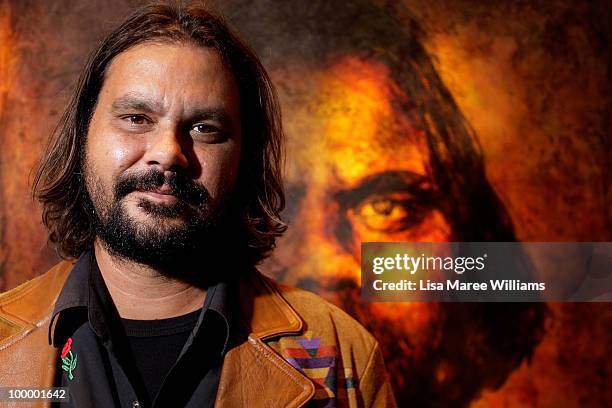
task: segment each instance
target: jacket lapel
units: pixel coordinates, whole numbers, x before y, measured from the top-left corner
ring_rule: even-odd
[[[60,351],[48,344],[49,322],[54,303],[73,265],[71,262],[61,262],[46,273],[15,288],[3,297],[0,307],[0,319],[18,328],[20,333],[0,341],[0,382],[3,386],[32,387],[53,387],[56,363],[59,357]],[[25,407],[33,406],[46,408],[52,404],[48,401],[22,405]]]
[[[302,407],[314,394],[314,384],[263,342],[265,339],[284,334],[300,333],[303,326],[302,320],[280,294],[272,281],[266,278],[255,270],[241,279],[239,287],[239,297],[241,304],[241,325],[248,335],[247,339],[227,353],[224,360],[215,406],[216,408],[241,406],[258,407]]]

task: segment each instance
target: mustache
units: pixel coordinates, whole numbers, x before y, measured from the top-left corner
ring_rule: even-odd
[[[151,169],[144,172],[125,174],[118,178],[114,188],[115,200],[119,200],[134,191],[156,191],[162,186],[167,185],[169,189],[168,193],[187,203],[198,206],[206,203],[209,197],[209,193],[202,183],[192,179],[180,172],[172,172],[168,174],[155,169]]]

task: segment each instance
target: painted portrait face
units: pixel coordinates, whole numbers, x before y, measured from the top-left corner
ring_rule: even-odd
[[[398,101],[405,97],[391,78],[387,67],[380,63],[353,58],[344,58],[323,69],[307,72],[298,67],[271,73],[280,93],[287,139],[287,166],[285,178],[288,206],[283,215],[290,227],[263,269],[284,282],[311,290],[322,295],[357,318],[381,341],[392,339],[394,346],[406,358],[386,362],[392,369],[395,364],[415,367],[415,360],[422,360],[430,349],[435,348],[443,318],[439,305],[419,303],[362,303],[360,299],[360,243],[374,241],[448,241],[452,235],[451,229],[439,207],[438,193],[431,171],[425,135],[416,122],[398,107]]]

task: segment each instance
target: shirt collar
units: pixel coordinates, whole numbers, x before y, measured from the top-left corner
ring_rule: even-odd
[[[116,334],[122,330],[119,315],[98,267],[93,251],[85,251],[79,258],[69,274],[56,301],[49,325],[48,342],[56,347],[64,343],[70,330],[77,327],[88,319],[92,329],[105,343],[110,343],[111,338],[116,338]],[[225,333],[222,352],[226,352],[229,345],[232,313],[230,296],[235,285],[229,281],[222,281],[208,287],[203,307],[195,327],[184,348],[185,351],[196,337],[200,335],[202,324],[209,311],[214,312],[215,318],[220,320]],[[240,275],[237,273],[229,275]]]
[[[48,338],[48,343],[56,347],[63,343],[65,339],[60,339],[60,334],[67,329],[64,325],[69,322],[59,321],[63,319],[56,319],[60,313],[66,310],[73,310],[76,312],[78,309],[87,308],[89,304],[89,292],[90,280],[89,282],[91,255],[89,252],[84,252],[79,258],[69,273],[57,299],[50,320]]]
[[[54,309],[52,313],[51,320],[53,321],[57,314],[63,310],[73,307],[82,306],[88,306],[89,293],[88,289],[89,285],[89,273],[91,258],[89,251],[81,255],[70,272],[65,282],[55,303]]]

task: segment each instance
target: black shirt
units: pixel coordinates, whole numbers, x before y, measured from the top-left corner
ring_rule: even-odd
[[[202,309],[186,314],[186,315],[164,319],[154,320],[143,320],[121,319],[126,333],[137,370],[143,380],[150,401],[154,400],[166,375],[178,357],[183,346],[186,342],[189,335],[194,329]]]
[[[62,350],[62,357],[58,359],[56,385],[69,387],[70,403],[57,405],[63,407],[187,407],[213,407],[224,356],[230,346],[231,315],[229,306],[230,284],[221,282],[209,287],[201,310],[175,318],[147,321],[121,319],[100,273],[93,252],[88,251],[81,256],[70,273],[56,302],[50,325],[49,342]],[[162,332],[163,336],[147,336]],[[145,335],[143,344],[142,337],[133,334]],[[198,320],[193,323],[195,314]]]

